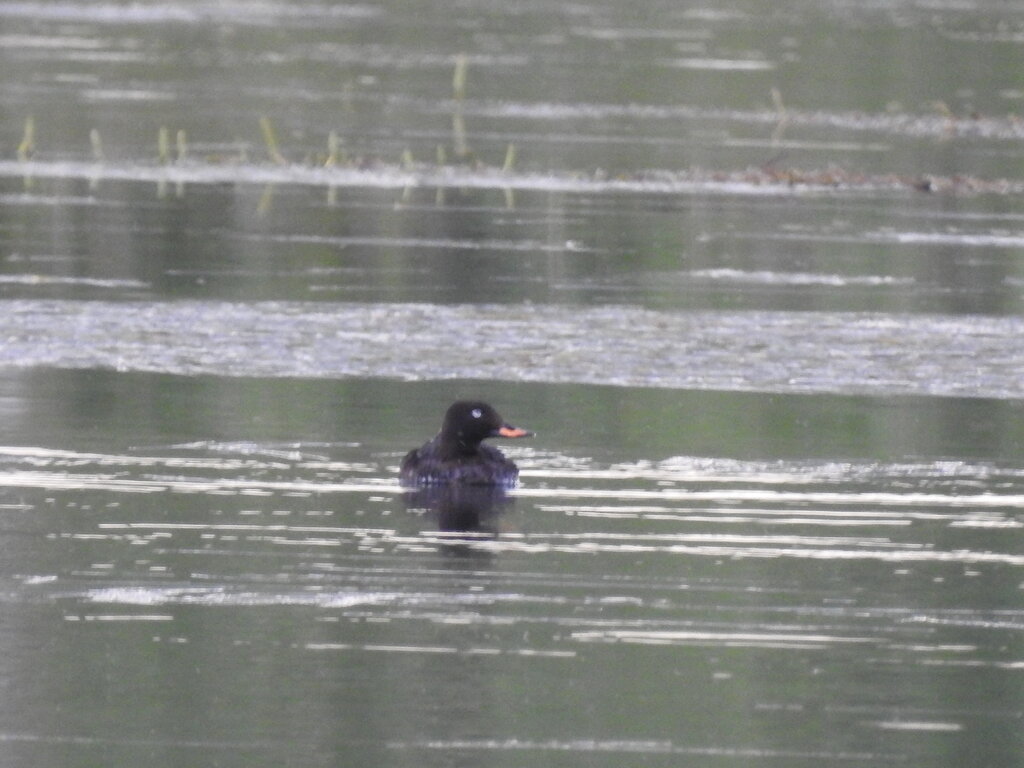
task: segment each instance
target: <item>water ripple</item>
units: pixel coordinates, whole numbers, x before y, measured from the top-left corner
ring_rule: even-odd
[[[319,304],[299,302],[132,302],[15,300],[0,302],[7,323],[0,345],[0,364],[18,367],[96,368],[194,375],[333,378],[370,377],[409,380],[494,378],[521,381],[735,391],[1024,398],[1019,362],[1024,358],[1024,320],[1018,317],[904,315],[885,313],[726,311],[665,312],[623,306],[579,307],[544,305]]]

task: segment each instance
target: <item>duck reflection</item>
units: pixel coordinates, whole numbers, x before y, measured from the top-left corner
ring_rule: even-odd
[[[406,492],[403,497],[408,510],[425,510],[428,516],[436,521],[438,531],[442,533],[460,534],[459,539],[465,540],[467,533],[474,538],[496,538],[500,533],[502,516],[513,507],[514,501],[501,486],[455,483],[442,485],[427,486]]]

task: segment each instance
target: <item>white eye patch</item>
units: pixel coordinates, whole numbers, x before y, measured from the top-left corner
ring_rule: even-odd
[[[473,417],[478,419],[482,417],[483,413],[481,409],[477,408],[476,408],[471,411],[471,414]]]

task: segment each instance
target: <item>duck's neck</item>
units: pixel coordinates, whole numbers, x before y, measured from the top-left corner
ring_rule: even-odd
[[[446,457],[453,458],[463,458],[478,455],[480,451],[480,441],[470,441],[458,434],[452,435],[448,435],[441,433],[439,443],[443,453]]]

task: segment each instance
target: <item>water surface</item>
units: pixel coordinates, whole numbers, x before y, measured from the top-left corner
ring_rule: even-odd
[[[1024,432],[1021,409],[1020,47],[1023,9],[1008,3],[927,4],[737,0],[715,7],[666,3],[233,3],[0,2],[0,415],[0,599],[0,751],[4,765],[383,765],[1016,766],[1023,751]],[[483,395],[538,437],[509,445],[523,482],[510,494],[404,495],[394,478],[402,453],[432,435],[450,400]]]

